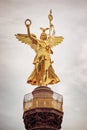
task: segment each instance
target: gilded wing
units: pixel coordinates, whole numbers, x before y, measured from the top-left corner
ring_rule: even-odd
[[[53,47],[59,44],[63,41],[64,38],[61,36],[50,36],[48,39],[49,46],[52,47]]]
[[[33,34],[31,34],[31,38],[26,34],[17,34],[15,35],[17,39],[23,43],[30,45],[32,49],[35,49],[33,50],[37,51],[37,39],[35,35]]]

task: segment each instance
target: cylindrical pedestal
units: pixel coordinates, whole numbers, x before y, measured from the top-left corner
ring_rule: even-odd
[[[44,87],[39,87],[34,90],[31,95],[29,94],[25,95],[24,100],[24,112],[23,116],[25,127],[28,130],[59,130],[61,127],[61,125],[63,117],[62,104],[63,104],[62,97],[62,96],[58,94],[53,92],[50,88],[46,87],[42,86]]]

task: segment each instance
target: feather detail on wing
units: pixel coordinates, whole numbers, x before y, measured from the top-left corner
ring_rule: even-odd
[[[33,50],[37,51],[37,39],[35,35],[33,34],[31,34],[31,38],[26,34],[17,34],[15,35],[17,39],[23,43],[30,45],[32,49],[35,49]]]
[[[53,47],[59,44],[63,41],[64,38],[61,36],[52,36],[48,38],[48,42],[50,47]]]

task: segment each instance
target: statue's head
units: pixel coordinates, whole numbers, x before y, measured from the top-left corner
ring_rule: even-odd
[[[47,40],[47,34],[44,32],[50,28],[39,28],[43,31],[42,32],[40,36],[40,39],[43,40]]]

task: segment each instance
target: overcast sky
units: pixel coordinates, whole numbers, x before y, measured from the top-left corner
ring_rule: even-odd
[[[20,42],[15,38],[14,34],[21,33],[26,33],[26,28],[23,22],[29,17],[32,21],[31,32],[37,35],[38,39],[41,32],[39,28],[42,27],[48,27],[48,18],[49,10],[52,9],[53,11],[54,18],[53,22],[55,26],[57,36],[60,35],[64,37],[64,41],[58,46],[53,49],[54,53],[54,56],[52,56],[52,60],[54,60],[53,66],[57,74],[61,80],[61,82],[55,85],[51,86],[52,90],[63,95],[64,101],[64,117],[62,125],[62,130],[87,130],[87,0],[30,0],[0,0],[0,130],[25,130],[22,118],[23,112],[22,106],[23,104],[23,98],[26,93],[30,93],[35,87],[31,86],[26,83],[28,77],[34,67],[32,63],[35,55],[34,51],[28,46]]]

